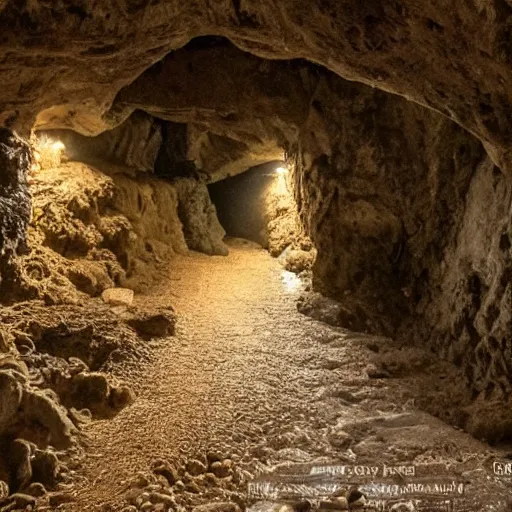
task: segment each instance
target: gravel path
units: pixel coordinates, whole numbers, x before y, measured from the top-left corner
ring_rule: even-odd
[[[415,465],[426,475],[439,475],[439,465],[451,465],[448,472],[466,478],[467,487],[460,510],[503,510],[508,482],[487,478],[497,452],[413,407],[429,387],[436,388],[431,373],[420,367],[398,379],[368,378],[368,369],[376,352],[384,352],[388,340],[336,330],[297,313],[296,304],[302,285],[264,251],[251,244],[233,241],[229,257],[209,257],[194,253],[173,261],[170,269],[150,295],[135,298],[146,305],[174,305],[179,315],[178,335],[152,344],[153,359],[133,375],[120,373],[137,391],[137,401],[112,419],[92,422],[86,428],[88,456],[84,467],[78,472],[73,492],[75,501],[63,507],[70,511],[122,510],[133,502],[131,510],[168,510],[174,502],[186,510],[218,499],[247,505],[247,481],[282,463],[336,463],[368,465],[390,464]],[[166,463],[177,475],[157,478],[151,469]]]

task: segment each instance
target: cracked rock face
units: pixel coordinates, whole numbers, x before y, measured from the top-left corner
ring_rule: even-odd
[[[0,284],[7,295],[10,288],[14,287],[19,279],[14,261],[15,257],[19,252],[26,251],[27,230],[31,214],[31,195],[28,188],[28,176],[32,159],[31,151],[27,143],[9,130],[0,127]]]
[[[512,423],[509,413],[512,380],[509,366],[511,341],[510,334],[512,308],[510,274],[511,185],[509,179],[492,162],[476,139],[437,114],[393,96],[338,80],[327,74],[320,82],[312,99],[307,123],[302,128],[298,145],[294,150],[296,195],[302,219],[318,250],[313,276],[314,289],[341,301],[344,307],[336,322],[360,330],[395,332],[403,340],[426,340],[440,354],[463,368],[466,376],[465,386],[478,398],[459,420],[464,427],[479,437],[495,440],[510,437]],[[480,417],[492,418],[493,427],[486,427]]]

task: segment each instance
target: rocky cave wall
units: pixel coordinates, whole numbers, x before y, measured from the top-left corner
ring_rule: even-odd
[[[494,421],[496,438],[511,436],[512,418],[509,412],[512,380],[510,361],[512,343],[510,262],[511,180],[495,166],[477,140],[452,122],[435,113],[396,97],[368,88],[348,83],[327,74],[320,81],[311,102],[308,120],[301,130],[298,144],[290,152],[297,200],[301,217],[318,250],[313,276],[316,289],[341,301],[344,307],[339,323],[348,327],[393,333],[407,342],[425,340],[440,354],[462,366],[466,375],[466,384],[476,403],[454,420],[477,435],[483,435],[483,422]]]
[[[1,191],[6,195],[1,204],[6,214],[2,216],[2,267],[0,271],[2,290],[0,301],[4,303],[29,299],[43,299],[49,304],[79,304],[85,296],[98,296],[106,289],[116,286],[124,286],[141,293],[152,285],[159,267],[175,254],[184,254],[191,249],[213,254],[227,254],[227,249],[222,240],[225,234],[216,217],[215,209],[211,203],[205,183],[192,178],[180,177],[171,182],[127,166],[98,161],[94,166],[78,161],[62,161],[54,154],[42,157],[38,151],[18,137],[8,134],[1,148],[6,170],[17,174],[5,173],[4,178],[12,181]],[[143,148],[140,152],[130,150],[124,155],[128,160],[147,151]],[[54,152],[51,143],[44,146],[44,151]]]
[[[0,133],[0,265],[0,297],[6,297],[9,293],[10,288],[15,287],[19,279],[15,261],[18,254],[26,250],[26,235],[31,213],[31,197],[27,180],[32,160],[32,154],[28,143],[15,135],[9,130],[1,128]]]

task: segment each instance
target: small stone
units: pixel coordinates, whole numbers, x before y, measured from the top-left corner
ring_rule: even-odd
[[[185,485],[182,480],[177,480],[175,484],[175,489],[178,491],[183,491],[185,489]]]
[[[176,502],[173,496],[170,496],[166,494],[158,492],[152,492],[150,495],[150,501],[155,504],[159,503],[164,504],[168,506],[172,506],[176,504]]]
[[[125,320],[128,325],[134,329],[137,333],[143,337],[149,338],[173,336],[175,334],[176,316],[173,309],[169,307],[170,308],[161,308],[156,311],[152,310],[137,310],[130,313]]]
[[[49,498],[49,502],[52,507],[56,507],[64,503],[68,503],[74,500],[71,494],[64,492],[54,492],[56,493],[51,493]]]
[[[31,453],[31,449],[30,445],[26,440],[20,439],[16,439],[11,444],[9,452],[9,463],[13,479],[12,483],[15,489],[24,489],[30,482],[32,478]]]
[[[191,492],[192,493],[197,494],[201,493],[201,490],[197,483],[194,481],[190,481],[192,482],[187,483],[185,489],[187,492]]]
[[[127,490],[124,496],[127,502],[131,504],[131,505],[135,505],[137,499],[139,495],[139,489],[135,487],[132,488],[128,490]]]
[[[217,461],[211,464],[211,470],[217,477],[221,478],[225,478],[231,474],[232,463],[230,459],[227,459],[222,462]]]
[[[209,464],[211,464],[214,462],[221,461],[225,458],[224,457],[220,452],[215,451],[211,451],[207,453],[207,459]]]
[[[92,409],[106,404],[110,393],[110,386],[106,377],[104,374],[97,372],[91,373],[80,373],[74,376],[72,380],[72,395],[75,402],[81,406]]]
[[[146,502],[149,502],[149,498],[150,496],[148,492],[142,492],[137,498],[136,500],[136,504],[140,506],[141,505]]]
[[[89,370],[87,364],[80,359],[76,357],[70,357],[68,358],[69,366],[69,371],[71,375],[75,375],[82,372],[88,372]]]
[[[346,499],[350,507],[356,507],[361,506],[361,507],[365,505],[366,500],[363,494],[357,489],[350,489]]]
[[[174,485],[179,479],[178,473],[174,467],[170,464],[165,461],[155,461],[153,464],[153,472],[158,475],[162,475],[168,481],[169,485]]]
[[[1,480],[0,481],[0,500],[1,500],[8,497],[9,495],[9,487],[7,483],[5,481]]]
[[[141,472],[139,472],[136,476],[133,482],[132,486],[134,487],[143,488],[149,485],[149,481],[148,476]]]
[[[51,486],[55,484],[60,465],[57,456],[52,452],[45,450],[36,450],[31,461],[33,474],[33,480],[45,484],[43,485]]]
[[[190,460],[186,463],[186,468],[189,473],[193,476],[197,476],[206,472],[207,468],[203,463],[198,460],[194,459]]]
[[[16,494],[12,494],[9,498],[15,503],[17,508],[26,508],[26,507],[35,505],[36,501],[35,497],[22,493],[14,493]]]
[[[121,510],[121,512],[137,512],[137,507],[133,506],[134,505],[129,505]]]
[[[130,306],[133,302],[134,294],[133,290],[125,288],[110,288],[103,291],[102,295],[102,299],[108,304],[112,306]]]
[[[42,484],[38,482],[34,482],[30,484],[26,490],[26,494],[30,495],[34,497],[41,497],[45,495],[46,495],[47,491],[43,484]]]
[[[212,486],[216,486],[218,482],[217,483],[217,478],[214,473],[210,472],[209,472],[204,475],[204,479],[207,484]]]
[[[148,501],[143,503],[142,504],[139,509],[141,512],[153,510],[153,506],[151,502]]]
[[[127,386],[122,386],[112,388],[109,398],[109,405],[115,410],[120,410],[132,404],[135,400],[135,395],[133,391]]]

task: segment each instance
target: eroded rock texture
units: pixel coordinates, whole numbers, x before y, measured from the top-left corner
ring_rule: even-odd
[[[225,39],[214,39],[212,44],[203,47],[204,39],[200,38],[195,43],[173,53],[141,75],[136,81],[120,91],[116,98],[115,109],[127,115],[135,109],[142,109],[154,116],[175,122],[188,124],[188,156],[215,181],[224,177],[238,173],[256,164],[281,159],[285,143],[296,139],[297,128],[304,121],[308,98],[308,93],[304,86],[303,77],[306,70],[303,61],[291,62],[266,61],[239,50]]]
[[[1,295],[5,298],[17,284],[18,278],[14,261],[16,255],[26,249],[26,242],[27,230],[31,214],[31,198],[27,181],[31,163],[31,151],[28,144],[9,130],[0,128],[0,285]]]
[[[1,50],[4,72],[2,120],[27,130],[36,112],[44,112],[37,118],[40,125],[75,128],[86,133],[97,133],[105,128],[105,116],[117,92],[163,56],[201,34],[228,36],[238,46],[266,58],[306,58],[321,64],[346,78],[374,85],[440,111],[477,135],[491,152],[496,163],[507,166],[511,131],[510,104],[509,38],[512,8],[506,1],[472,2],[448,6],[439,1],[398,3],[360,2],[303,2],[293,0],[277,5],[271,2],[220,2],[213,5],[204,0],[184,3],[172,0],[115,3],[92,7],[77,0],[64,4],[49,4],[39,1],[24,5],[8,2],[0,3],[1,25],[5,27]]]
[[[399,331],[399,336],[408,339],[427,339],[443,355],[465,368],[468,387],[490,403],[493,398],[501,416],[508,403],[512,381],[509,367],[511,302],[510,297],[510,183],[487,156],[478,141],[451,122],[434,113],[395,97],[371,89],[340,82],[328,74],[320,81],[312,100],[308,121],[303,128],[295,154],[295,183],[300,212],[318,250],[314,273],[314,288],[340,300],[345,307],[339,319],[341,324],[359,329]],[[466,411],[466,418],[459,419],[471,430],[481,435],[486,433],[477,413]],[[512,424],[508,418],[490,436],[509,436]]]
[[[161,127],[155,119],[141,112],[134,112],[126,121],[111,130],[106,131],[96,137],[87,137],[71,131],[63,130],[52,130],[46,133],[49,137],[62,141],[66,146],[66,153],[69,159],[92,163],[100,161],[129,167],[139,171],[153,172],[155,164],[162,141]]]

